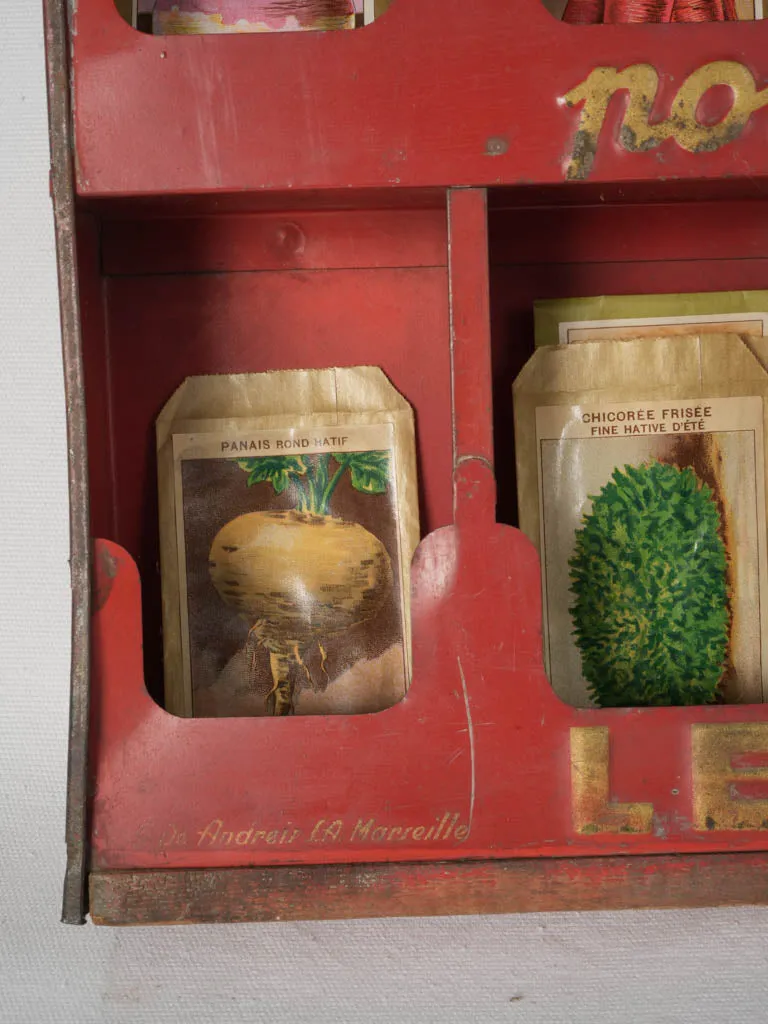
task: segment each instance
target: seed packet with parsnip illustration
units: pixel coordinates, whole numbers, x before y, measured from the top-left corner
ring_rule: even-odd
[[[636,706],[761,702],[768,697],[766,486],[764,400],[768,395],[768,374],[739,335],[713,335],[597,342],[539,349],[514,383],[520,525],[541,553],[545,661],[554,690],[575,705]]]
[[[360,713],[381,710],[402,698],[409,682],[409,564],[418,539],[412,411],[377,368],[363,368],[190,378],[169,402],[158,421],[165,646],[166,706],[177,715],[212,716]]]

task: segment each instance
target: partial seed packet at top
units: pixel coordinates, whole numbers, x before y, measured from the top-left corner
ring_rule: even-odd
[[[535,342],[537,348],[542,345],[573,344],[585,341],[598,341],[708,333],[734,333],[749,338],[768,336],[768,292],[762,291],[724,292],[581,297],[538,301],[534,304]]]
[[[768,690],[768,656],[763,629],[767,596],[764,396],[768,395],[768,376],[741,339],[734,334],[587,343],[538,351],[520,374],[514,387],[520,526],[542,553],[544,658],[554,690],[573,705],[630,706],[763,701]]]
[[[376,367],[189,379],[171,400],[158,421],[165,644],[166,704],[173,713],[200,716],[361,713],[385,709],[404,696],[410,676],[409,565],[418,537],[413,419],[411,410]],[[296,406],[300,413],[279,411]]]
[[[154,35],[178,35],[302,31],[323,31],[355,29],[355,8],[353,0],[333,0],[321,5],[294,3],[275,4],[265,0],[155,0],[152,6],[152,30]]]

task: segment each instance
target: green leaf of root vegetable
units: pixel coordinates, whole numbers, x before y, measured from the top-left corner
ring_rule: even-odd
[[[350,473],[350,481],[354,489],[358,491],[373,494],[385,493],[389,481],[391,470],[390,452],[386,450],[370,451],[344,454],[340,453],[334,453],[333,457],[342,469],[347,468]]]
[[[266,456],[237,460],[239,466],[248,473],[247,486],[263,482],[271,482],[276,494],[282,493],[292,480],[300,476],[304,476],[308,470],[305,461],[301,456]]]
[[[686,705],[712,702],[727,658],[729,623],[726,548],[721,536],[720,514],[710,488],[699,480],[693,469],[653,462],[615,470],[611,480],[593,500],[592,509],[576,534],[575,551],[569,563],[574,601],[571,609],[576,643],[581,653],[583,673],[597,702],[603,706]]]
[[[322,515],[330,515],[330,500],[342,477],[349,471],[352,487],[359,491],[370,494],[385,493],[390,478],[391,466],[390,452],[386,450],[354,453],[340,453],[305,456],[267,456],[236,460],[239,466],[248,473],[247,486],[266,481],[271,483],[276,493],[280,495],[291,482],[297,483],[297,507],[301,511]],[[332,476],[329,472],[330,459],[336,460],[337,468]]]

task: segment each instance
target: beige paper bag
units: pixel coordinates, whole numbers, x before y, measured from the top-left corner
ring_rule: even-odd
[[[739,291],[648,295],[600,296],[545,300],[534,303],[535,339],[536,347],[546,344],[569,344],[587,341],[709,333],[734,333],[751,336],[768,337],[768,294],[764,291]]]
[[[645,553],[637,549],[650,516],[631,519],[629,535],[608,506],[647,487],[681,487],[685,493],[670,520],[663,506],[652,508],[665,522],[656,539],[644,540],[659,579],[666,571],[660,557],[681,506],[702,507],[702,531],[710,513],[718,536],[712,535],[711,566],[723,558],[723,609],[713,611],[712,626],[725,632],[712,645],[722,656],[722,674],[712,699],[742,702],[763,701],[768,690],[766,529],[766,451],[763,400],[768,394],[768,375],[757,357],[764,357],[765,339],[707,334],[699,336],[593,342],[538,349],[519,375],[513,388],[520,527],[541,551],[544,604],[545,659],[552,684],[560,696],[574,704],[702,703],[706,688],[690,669],[691,694],[668,695],[663,681],[638,683],[642,674],[629,654],[613,680],[610,660],[612,623],[626,598],[626,622],[642,630],[631,618],[644,600],[631,596],[638,573],[607,567],[603,539],[618,559],[617,536],[642,566]],[[709,621],[691,596],[698,584],[692,576],[691,588],[671,614]],[[659,591],[648,611],[647,629],[659,628],[655,616],[669,594]],[[675,676],[674,667],[661,660],[658,675]],[[610,522],[616,536],[601,539],[599,532]],[[697,567],[697,540],[687,564]],[[624,596],[611,592],[623,580]],[[601,593],[589,591],[603,578]],[[711,681],[715,668],[702,672]],[[689,641],[681,630],[682,648]]]
[[[169,400],[157,421],[166,708],[182,716],[361,713],[386,708],[404,696],[410,677],[409,567],[419,536],[414,423],[412,409],[377,367],[357,367],[188,378]]]

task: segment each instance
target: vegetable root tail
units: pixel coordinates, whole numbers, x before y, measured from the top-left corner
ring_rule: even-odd
[[[312,678],[309,670],[302,658],[298,645],[294,645],[293,652],[294,660],[303,670],[309,683],[312,684]]]
[[[293,658],[290,654],[270,652],[270,665],[273,681],[273,685],[265,700],[268,712],[274,716],[286,716],[292,714],[294,710],[293,703],[293,683],[289,680],[290,668]]]
[[[258,651],[261,645],[259,633],[260,622],[257,622],[249,631],[246,643],[245,649],[248,662],[248,684],[251,689],[255,689],[258,673]]]
[[[326,668],[327,654],[322,644],[323,643],[318,643],[318,647],[321,659],[320,669],[325,677],[327,683],[328,680],[328,673]]]

